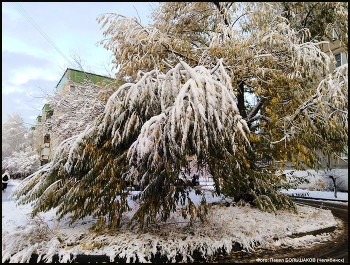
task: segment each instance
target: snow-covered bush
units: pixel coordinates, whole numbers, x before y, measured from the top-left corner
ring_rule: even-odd
[[[29,130],[24,125],[22,117],[17,113],[12,113],[8,115],[6,122],[2,123],[2,161],[7,157],[11,156],[12,152],[23,150],[26,146],[28,141],[26,139],[26,134]]]
[[[60,263],[70,262],[78,255],[106,255],[112,263],[116,258],[124,259],[126,263],[138,263],[157,262],[157,256],[168,262],[192,262],[199,257],[209,262],[214,255],[240,250],[247,252],[253,252],[258,249],[287,247],[302,248],[323,241],[329,240],[329,235],[323,234],[315,236],[309,235],[301,237],[294,237],[298,234],[336,226],[338,225],[330,210],[298,205],[298,214],[287,211],[280,211],[277,215],[273,213],[262,212],[251,206],[238,207],[233,205],[226,207],[222,205],[216,205],[210,208],[206,224],[197,222],[190,226],[188,220],[183,219],[180,213],[174,213],[165,224],[154,223],[142,233],[124,224],[118,232],[102,233],[97,233],[89,231],[91,220],[80,221],[71,226],[65,225],[63,221],[56,227],[49,221],[54,230],[47,227],[40,219],[25,226],[16,227],[16,231],[9,233],[3,233],[2,244],[2,263],[9,259],[9,263],[28,262],[33,251],[38,255],[38,261],[52,262],[53,255],[57,255]],[[45,220],[49,220],[53,217],[49,214]]]
[[[25,227],[23,226],[16,227],[17,231],[13,233],[7,233],[3,234],[2,241],[2,247],[5,251],[2,256],[2,260],[4,263],[8,259],[10,262],[15,261],[21,263],[28,263],[32,257],[33,253],[39,254],[37,261],[38,262],[42,261],[45,256],[45,261],[48,262],[52,261],[52,256],[55,254],[51,249],[55,251],[60,244],[61,239],[57,236],[53,230],[39,217],[34,218],[29,220],[28,224]]]

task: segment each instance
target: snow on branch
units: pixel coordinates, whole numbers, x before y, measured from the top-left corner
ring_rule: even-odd
[[[153,217],[160,212],[165,219],[162,206],[174,209],[180,198],[172,187],[176,181],[180,181],[180,174],[189,162],[186,158],[194,155],[204,160],[218,152],[234,157],[239,146],[241,155],[250,145],[248,138],[249,129],[246,122],[239,113],[236,98],[232,88],[230,78],[226,72],[220,59],[214,70],[199,66],[193,68],[182,61],[165,74],[155,70],[142,74],[136,83],[127,83],[121,86],[109,99],[102,114],[83,132],[62,142],[56,152],[54,159],[48,167],[28,178],[25,185],[17,192],[18,197],[23,196],[21,202],[35,201],[34,214],[58,206],[57,212],[61,217],[68,213],[73,213],[73,221],[89,214],[100,217],[100,225],[107,223],[103,216],[108,215],[111,227],[121,221],[121,214],[129,209],[125,197],[129,192],[126,183],[136,183],[142,186],[143,190],[138,197],[143,201],[137,210],[135,215],[142,213]],[[105,204],[106,196],[111,199],[113,210],[106,212]],[[193,215],[195,206],[189,202],[188,211]],[[162,207],[148,206],[161,201]],[[153,191],[162,187],[162,194]],[[80,207],[73,208],[72,202]],[[201,206],[196,210],[201,211]]]
[[[320,82],[314,94],[313,94],[298,106],[293,114],[285,117],[285,124],[284,128],[285,134],[281,140],[271,142],[272,144],[276,144],[302,132],[300,125],[300,121],[306,120],[310,123],[307,125],[312,127],[317,133],[316,125],[322,124],[329,124],[332,126],[328,129],[334,128],[335,124],[340,124],[347,136],[348,106],[348,63],[336,68],[336,70]]]
[[[170,93],[173,100],[172,106],[167,100],[161,100],[163,113],[153,117],[142,126],[141,131],[137,139],[131,146],[128,153],[129,157],[136,159],[137,163],[149,157],[151,165],[155,165],[159,154],[170,154],[174,161],[180,152],[181,155],[191,146],[190,155],[195,155],[199,156],[203,155],[203,151],[208,149],[210,145],[215,145],[222,146],[227,137],[231,144],[231,148],[240,141],[239,136],[250,145],[246,135],[249,131],[246,121],[239,114],[235,96],[232,89],[230,80],[223,67],[220,60],[217,69],[217,74],[221,75],[221,80],[212,77],[212,73],[204,67],[200,66],[192,68],[183,61],[174,68],[179,71],[172,71],[163,79],[159,85],[161,88],[160,94],[169,98],[166,94]],[[174,98],[173,88],[178,88]],[[185,75],[186,79],[181,83],[181,77]],[[182,67],[186,71],[180,71]],[[172,85],[177,83],[177,87]],[[234,135],[237,135],[237,140]],[[227,151],[232,152],[232,149]]]

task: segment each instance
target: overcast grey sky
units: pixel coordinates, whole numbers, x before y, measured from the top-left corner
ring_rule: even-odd
[[[84,70],[103,75],[107,75],[106,67],[110,61],[112,54],[97,44],[103,37],[100,27],[95,18],[104,13],[111,12],[133,17],[140,17],[142,23],[147,24],[151,22],[151,10],[159,4],[152,2],[86,2],[44,2],[36,3],[22,2],[18,3],[2,2],[2,122],[6,121],[7,113],[19,112],[28,126],[35,123],[36,116],[40,115],[42,107],[45,102],[44,97],[46,93],[52,94],[57,83],[67,67],[72,67],[62,55],[39,33],[40,28],[69,60],[73,61],[72,55],[76,54],[81,58]],[[30,22],[31,18],[40,27],[39,31]]]

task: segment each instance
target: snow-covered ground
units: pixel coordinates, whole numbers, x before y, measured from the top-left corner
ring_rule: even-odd
[[[347,191],[348,179],[348,169],[334,169],[329,171],[323,170],[316,171],[314,170],[297,171],[295,170],[286,170],[282,172],[288,176],[293,175],[302,178],[306,178],[308,181],[308,183],[304,183],[299,185],[297,189],[282,190],[283,193],[298,197],[313,198],[319,199],[344,200],[348,201],[348,192],[337,192],[337,198],[335,198],[333,188],[333,183],[328,176],[331,175],[335,177],[338,185],[338,190]]]
[[[310,169],[308,170],[285,170],[282,172],[288,176],[291,175],[302,178],[306,178],[308,181],[308,183],[299,184],[298,188],[302,189],[320,191],[329,191],[333,190],[333,184],[332,180],[327,176],[331,175],[336,178],[336,183],[338,187],[338,190],[343,191],[348,191],[348,168],[341,169],[337,169],[327,170],[320,170],[318,171]]]
[[[68,219],[56,220],[54,210],[46,213],[42,213],[35,219],[28,217],[31,210],[31,205],[17,206],[10,195],[19,182],[11,180],[7,191],[2,195],[2,258],[3,262],[11,257],[10,262],[27,262],[33,252],[38,254],[41,259],[44,254],[47,262],[51,261],[54,254],[59,254],[61,263],[69,261],[71,255],[85,254],[108,255],[112,261],[116,255],[126,258],[128,262],[133,262],[137,257],[140,262],[146,262],[157,253],[166,256],[171,261],[175,261],[176,254],[181,254],[184,261],[191,261],[193,250],[198,250],[203,257],[209,257],[222,247],[229,253],[234,243],[239,243],[247,251],[254,251],[257,247],[274,248],[283,246],[302,247],[329,239],[327,234],[315,236],[308,235],[298,238],[291,238],[290,235],[335,226],[337,222],[329,210],[319,209],[306,206],[298,206],[298,214],[282,210],[277,214],[262,212],[247,205],[239,207],[233,205],[229,206],[215,205],[210,210],[206,224],[196,222],[193,227],[188,226],[188,221],[183,219],[180,214],[175,214],[165,223],[151,227],[146,232],[140,233],[125,226],[117,231],[96,233],[89,230],[94,221],[90,217],[68,226]],[[219,197],[212,197],[208,191],[208,200],[212,202],[223,200]]]

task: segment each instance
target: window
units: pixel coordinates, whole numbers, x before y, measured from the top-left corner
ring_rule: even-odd
[[[50,143],[50,135],[48,134],[47,133],[44,137],[44,143]]]
[[[340,66],[341,66],[341,54],[340,53],[335,55],[336,64],[336,68]]]
[[[53,110],[48,110],[50,111],[47,111],[46,115],[46,119],[50,119],[51,118],[53,114]]]
[[[51,131],[52,129],[52,123],[53,122],[50,121],[46,122],[46,124],[48,131]]]
[[[333,41],[339,39],[339,36],[337,32],[335,32],[337,31],[333,29]]]
[[[336,68],[342,65],[347,63],[347,57],[346,53],[342,52],[334,55],[335,56],[336,64]]]

